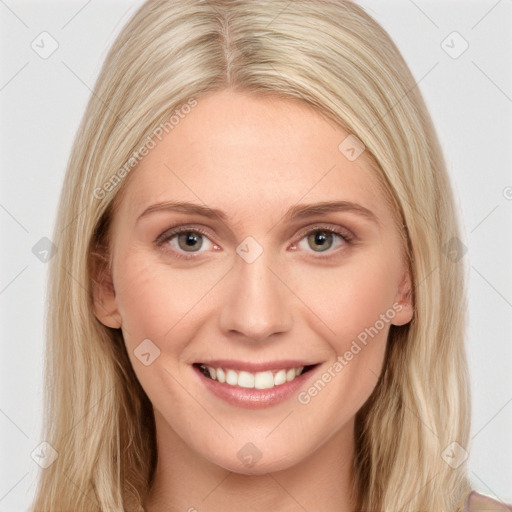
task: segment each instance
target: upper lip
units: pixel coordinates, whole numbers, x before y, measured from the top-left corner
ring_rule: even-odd
[[[217,359],[215,360],[206,360],[198,361],[194,364],[201,364],[215,368],[231,369],[239,371],[258,372],[262,371],[288,369],[293,368],[311,366],[318,364],[303,360],[281,360],[261,362],[251,362],[226,359]]]

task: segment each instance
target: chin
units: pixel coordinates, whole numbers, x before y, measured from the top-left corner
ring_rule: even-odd
[[[264,460],[263,455],[260,460],[251,465],[247,463],[241,463],[237,458],[226,461],[218,461],[218,465],[236,474],[250,476],[258,476],[281,471],[288,469],[298,463],[300,461],[284,460]]]
[[[286,446],[281,445],[281,451],[278,446],[271,446],[268,442],[260,449],[249,441],[241,443],[235,441],[234,444],[219,446],[217,451],[208,453],[202,452],[202,456],[215,465],[227,470],[241,475],[256,476],[285,470],[301,462],[301,455],[295,451],[282,449]]]

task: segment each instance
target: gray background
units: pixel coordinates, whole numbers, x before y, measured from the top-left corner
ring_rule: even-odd
[[[443,146],[465,226],[464,237],[470,292],[469,354],[473,403],[472,436],[469,461],[470,476],[476,489],[512,503],[512,269],[512,175],[511,171],[512,71],[512,0],[434,2],[423,0],[382,1],[366,0],[360,2],[390,33],[412,69],[429,106]],[[0,158],[1,166],[0,209],[1,248],[0,279],[1,350],[0,365],[0,512],[26,510],[34,491],[38,467],[30,455],[40,443],[44,306],[45,264],[31,250],[42,237],[51,237],[57,202],[72,141],[108,46],[141,1],[102,1],[30,2],[0,0],[1,65],[0,70]],[[46,30],[58,44],[56,52],[44,59],[31,47],[32,43],[40,53],[51,49],[51,38],[39,35]]]

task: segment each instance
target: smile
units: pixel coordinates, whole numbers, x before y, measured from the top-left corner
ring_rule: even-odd
[[[281,369],[272,371],[268,370],[259,372],[239,371],[219,367],[215,368],[204,364],[200,364],[199,368],[205,376],[224,384],[251,389],[269,389],[292,381],[310,368],[302,366],[286,369]]]
[[[193,368],[208,391],[223,401],[235,406],[252,409],[263,408],[276,405],[288,399],[298,393],[305,382],[320,364],[310,364],[300,361],[296,361],[255,364],[223,360],[192,364]]]

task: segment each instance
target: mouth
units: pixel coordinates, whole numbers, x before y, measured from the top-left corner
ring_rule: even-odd
[[[322,363],[310,364],[300,361],[253,364],[225,360],[221,361],[198,362],[192,365],[198,377],[208,391],[225,402],[233,406],[251,409],[257,409],[273,406],[285,401],[298,393],[301,387],[308,381]]]
[[[283,385],[294,380],[304,374],[312,370],[316,365],[299,366],[288,368],[281,368],[255,372],[243,370],[238,370],[228,367],[212,366],[202,363],[197,363],[193,365],[207,378],[230,386],[236,386],[248,389],[259,389],[257,390],[270,389]]]

